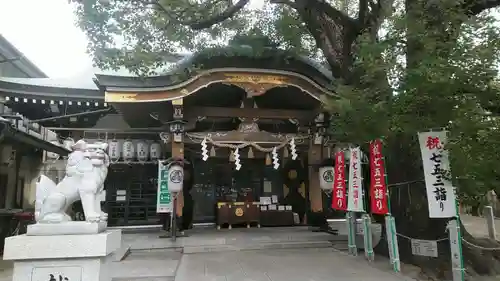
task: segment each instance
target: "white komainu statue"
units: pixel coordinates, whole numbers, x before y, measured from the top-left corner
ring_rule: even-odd
[[[66,167],[66,175],[57,185],[48,177],[41,175],[37,183],[36,189],[35,218],[38,223],[57,223],[71,221],[71,217],[66,212],[69,207],[76,201],[81,200],[84,213],[87,222],[98,222],[107,221],[107,214],[101,210],[100,201],[100,194],[104,188],[104,182],[107,175],[109,163],[109,157],[106,152],[107,147],[107,143],[101,143],[87,144],[84,140],[79,140],[70,148],[74,151],[69,155]]]

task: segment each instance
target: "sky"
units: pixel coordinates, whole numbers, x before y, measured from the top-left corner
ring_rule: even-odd
[[[75,24],[76,18],[73,14],[71,5],[65,0],[0,0],[0,33],[30,60],[50,77],[55,78],[62,78],[91,75],[93,70],[91,57],[86,52],[87,40],[84,33]],[[253,8],[258,8],[263,5],[264,0],[253,0],[250,5]]]
[[[92,70],[92,62],[90,56],[86,54],[87,41],[84,34],[75,24],[75,18],[68,0],[0,0],[0,33],[8,40],[30,60],[50,77],[62,78],[82,75]]]

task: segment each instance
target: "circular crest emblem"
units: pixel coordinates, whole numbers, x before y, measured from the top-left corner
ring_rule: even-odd
[[[326,182],[333,182],[334,178],[333,171],[331,170],[326,170],[325,172],[324,170],[323,176],[323,180]]]
[[[174,183],[181,183],[183,180],[183,175],[182,171],[178,170],[173,170],[170,174],[170,181]]]
[[[242,208],[237,208],[235,211],[235,215],[239,217],[243,216],[244,213]]]

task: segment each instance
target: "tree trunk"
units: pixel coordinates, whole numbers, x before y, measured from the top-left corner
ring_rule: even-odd
[[[439,280],[450,279],[452,274],[450,246],[446,226],[450,219],[429,219],[426,191],[421,164],[421,159],[416,136],[400,135],[389,140],[385,154],[387,155],[387,170],[392,214],[395,218],[397,234],[400,234],[398,241],[400,256],[400,260],[404,263],[412,264],[421,267],[424,273]],[[500,273],[500,251],[487,251],[474,248],[463,242],[464,265],[468,275],[495,275]],[[412,255],[411,241],[405,237],[427,240],[435,240],[446,239],[438,243],[438,259]],[[500,243],[485,238],[479,239],[472,236],[461,223],[462,236],[467,241],[486,248],[500,248]],[[375,250],[378,254],[388,256],[388,249],[384,229],[383,233],[384,237]]]

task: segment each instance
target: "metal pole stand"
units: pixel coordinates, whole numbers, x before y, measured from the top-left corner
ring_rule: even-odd
[[[451,255],[452,267],[453,281],[465,281],[465,272],[463,264],[462,247],[462,241],[461,237],[459,221],[459,217],[455,218],[457,219],[452,219],[448,222],[447,229],[448,227]]]
[[[354,214],[355,213],[350,211],[346,213],[346,221],[348,233],[348,252],[350,255],[357,256],[357,251],[356,240],[356,219]]]
[[[172,193],[171,192],[172,199],[173,197],[172,204],[172,212],[170,216],[170,231],[164,235],[160,236],[160,238],[171,238],[173,242],[175,242],[177,237],[186,237],[188,236],[184,233],[179,231],[177,225],[177,200],[178,194]]]
[[[393,267],[394,272],[401,272],[401,267],[399,255],[398,241],[397,236],[395,221],[394,217],[390,215],[385,215],[386,236],[389,249],[390,258],[390,262]]]
[[[363,230],[364,246],[365,256],[369,262],[375,261],[374,260],[374,255],[372,237],[371,224],[371,218],[369,214],[363,214],[362,217]]]

